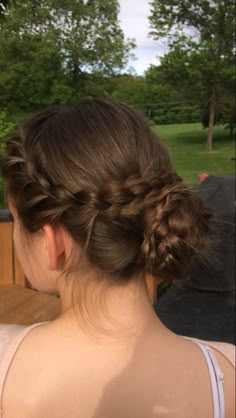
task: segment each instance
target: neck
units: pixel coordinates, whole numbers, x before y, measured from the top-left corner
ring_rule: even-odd
[[[136,340],[154,328],[162,332],[166,329],[158,319],[153,309],[146,287],[145,280],[140,278],[131,280],[128,284],[116,285],[108,287],[99,283],[86,278],[86,286],[81,290],[81,285],[77,288],[72,286],[69,292],[62,285],[59,290],[62,306],[62,313],[59,319],[60,322],[76,330],[85,337],[91,338],[95,337],[96,341],[107,341],[111,342]]]

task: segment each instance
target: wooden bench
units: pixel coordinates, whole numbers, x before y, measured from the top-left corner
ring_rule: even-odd
[[[13,241],[13,224],[11,215],[9,211],[5,210],[0,210],[0,284],[17,284],[24,287],[28,287],[28,284],[24,274],[21,268],[14,248]]]
[[[41,322],[50,321],[59,316],[61,308],[60,301],[58,297],[52,295],[48,295],[29,289],[24,288],[18,285],[0,285],[0,323],[29,325]]]

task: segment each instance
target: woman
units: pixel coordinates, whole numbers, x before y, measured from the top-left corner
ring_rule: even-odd
[[[149,300],[145,284],[145,274],[176,280],[184,277],[193,257],[207,250],[209,225],[211,214],[173,171],[167,151],[139,114],[124,105],[101,100],[82,101],[78,106],[52,108],[38,114],[22,125],[8,145],[4,171],[9,205],[14,217],[14,239],[17,252],[26,276],[39,291],[61,295],[62,313],[55,321],[29,327],[2,325],[1,329],[5,339],[2,344],[0,385],[2,418],[151,418],[155,417],[176,418],[223,417],[234,418],[234,347],[228,344],[198,342],[173,334],[158,319]]]

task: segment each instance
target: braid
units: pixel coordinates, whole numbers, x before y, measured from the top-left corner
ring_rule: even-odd
[[[119,181],[114,181],[109,183],[102,189],[96,193],[94,192],[86,193],[82,191],[77,193],[73,198],[76,198],[79,204],[85,204],[92,209],[99,211],[100,215],[105,216],[111,220],[119,216],[130,217],[143,213],[145,209],[151,206],[156,206],[157,201],[157,197],[166,182],[171,184],[181,179],[174,173],[172,173],[167,176],[159,177],[160,178],[153,177],[149,179],[144,179],[137,175],[133,175],[124,180],[123,182]]]
[[[81,190],[73,194],[63,186],[52,184],[40,172],[38,166],[38,171],[34,173],[28,171],[25,175],[29,180],[25,182],[24,187],[34,186],[37,199],[26,202],[26,206],[32,208],[34,204],[38,204],[42,201],[49,199],[56,206],[60,203],[64,208],[76,205],[79,207],[85,206],[91,210],[98,212],[102,216],[112,220],[119,216],[130,217],[138,215],[151,206],[156,206],[157,200],[157,195],[161,190],[166,181],[173,182],[179,177],[174,175],[163,178],[153,178],[145,180],[136,176],[131,176],[122,182],[120,181],[114,181],[109,183],[102,189],[96,192]],[[162,191],[161,196],[164,196]]]

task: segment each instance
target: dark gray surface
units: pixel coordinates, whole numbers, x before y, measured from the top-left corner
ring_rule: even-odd
[[[188,283],[190,287],[200,290],[225,292],[235,290],[235,221],[234,214],[226,214],[218,219],[214,226],[214,231],[211,235],[213,242],[210,255],[206,261],[204,262],[200,260],[193,262],[191,270],[190,279]]]
[[[198,192],[200,196],[203,200],[206,205],[213,210],[216,214],[220,216],[225,214],[234,213],[235,209],[235,176],[216,176],[210,175],[199,185],[194,188],[196,192]]]
[[[213,292],[199,291],[185,287],[180,288],[173,284],[157,301],[154,306],[155,311],[160,319],[169,329],[178,334],[207,340],[228,342],[229,343],[235,344],[235,292]]]
[[[235,176],[209,176],[203,183],[193,189],[203,200],[205,204],[215,212],[217,220],[215,226],[216,228],[212,237],[217,240],[217,244],[213,248],[213,254],[207,265],[199,261],[193,264],[189,280],[181,287],[175,284],[168,288],[160,297],[154,305],[154,309],[161,320],[169,329],[178,334],[207,340],[228,342],[235,344]]]
[[[209,208],[214,211],[215,216],[214,223],[214,229],[212,230],[211,237],[213,242],[212,251],[208,264],[198,261],[193,264],[191,272],[191,276],[189,284],[192,288],[203,290],[222,291],[222,292],[235,290],[235,176],[210,176],[203,182],[194,188],[194,190]]]

